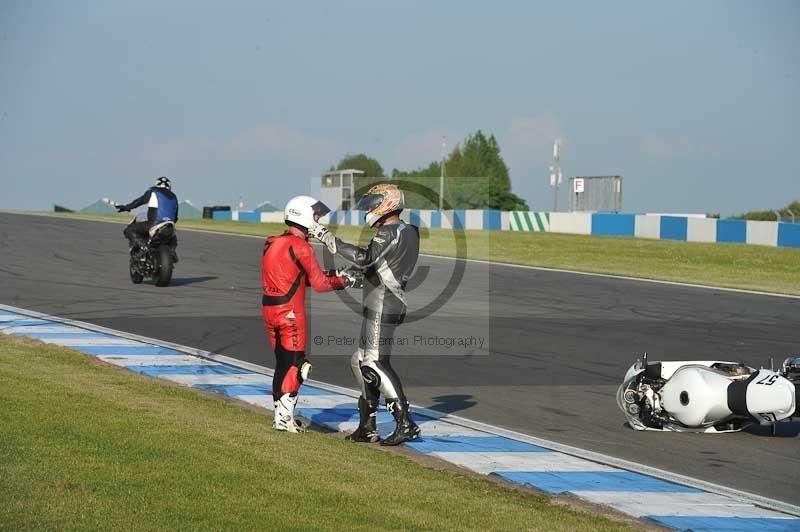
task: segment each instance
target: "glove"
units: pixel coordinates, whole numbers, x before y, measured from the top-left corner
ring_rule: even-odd
[[[125,205],[115,205],[117,212],[125,212],[131,210]]]
[[[344,279],[344,284],[346,288],[357,288],[355,289],[363,288],[364,280],[364,275],[362,271],[351,267],[351,268],[340,269],[336,271],[337,276]]]
[[[335,236],[323,225],[315,222],[308,229],[309,235],[315,238],[325,245],[331,254],[335,254],[337,249],[336,246]]]

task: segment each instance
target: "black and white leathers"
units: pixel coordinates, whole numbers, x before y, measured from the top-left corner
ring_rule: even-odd
[[[405,289],[416,265],[419,253],[419,228],[401,221],[380,226],[366,249],[336,239],[337,253],[346,260],[363,269],[365,276],[363,291],[363,318],[359,348],[351,358],[351,367],[356,380],[360,383],[365,398],[372,399],[379,391],[387,400],[396,399],[405,402],[405,397],[399,379],[390,364],[389,359],[394,338],[394,330],[404,319],[407,306]]]

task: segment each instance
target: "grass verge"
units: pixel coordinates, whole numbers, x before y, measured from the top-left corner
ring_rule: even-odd
[[[438,229],[429,229],[422,232],[421,251],[427,254],[452,257],[459,254],[457,244],[460,238],[464,245],[466,258],[513,264],[617,275],[743,289],[800,295],[800,249],[737,244],[713,244],[612,237],[501,231],[457,231]],[[180,228],[195,229],[261,236],[283,232],[284,225],[194,219],[180,221]],[[371,234],[369,230],[351,226],[331,227],[344,240],[367,242]],[[105,220],[127,220],[126,216],[41,213],[56,216]]]
[[[607,531],[628,529],[602,516],[578,512],[550,503],[547,497],[505,487],[476,476],[427,468],[397,454],[360,446],[313,431],[299,436],[272,432],[267,416],[225,400],[123,371],[76,352],[20,338],[0,336],[0,427],[0,529],[27,530],[171,530],[273,529],[290,530],[590,530]]]

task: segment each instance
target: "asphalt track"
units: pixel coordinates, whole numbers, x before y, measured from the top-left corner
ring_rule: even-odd
[[[423,256],[410,296],[410,320],[400,329],[392,360],[413,403],[548,439],[637,462],[795,504],[800,504],[800,422],[782,423],[776,437],[761,429],[736,434],[710,435],[634,432],[626,427],[613,397],[624,371],[643,350],[653,359],[730,359],[758,366],[800,351],[800,299],[796,299],[467,262],[459,280],[458,262]],[[131,285],[127,271],[127,249],[118,224],[0,213],[0,302],[187,345],[272,367],[272,357],[260,317],[260,243],[258,239],[188,231],[180,232],[179,262],[172,286]],[[352,309],[354,302],[336,294],[314,294],[310,299],[310,349],[316,379],[353,388],[348,360],[359,331],[360,318]]]

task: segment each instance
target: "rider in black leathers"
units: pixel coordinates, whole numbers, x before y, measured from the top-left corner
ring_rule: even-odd
[[[367,248],[361,248],[333,237],[323,225],[310,232],[331,250],[364,271],[363,302],[363,317],[359,347],[351,359],[351,369],[363,392],[359,400],[360,423],[356,431],[347,439],[362,442],[379,442],[376,424],[379,395],[383,394],[388,409],[396,420],[395,431],[380,443],[384,445],[395,445],[419,437],[420,429],[411,418],[408,402],[398,375],[391,366],[390,359],[396,327],[403,322],[406,311],[405,287],[415,267],[419,252],[419,229],[400,220],[399,215],[404,206],[403,192],[395,185],[381,184],[371,188],[358,204],[357,210],[366,211],[365,220],[368,226],[379,228]]]

